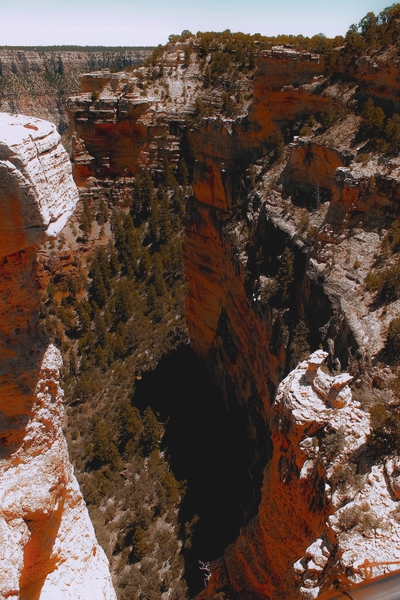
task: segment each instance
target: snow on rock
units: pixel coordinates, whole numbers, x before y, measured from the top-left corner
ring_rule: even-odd
[[[52,236],[58,234],[74,210],[78,199],[78,193],[72,178],[70,161],[54,125],[46,121],[30,117],[0,113],[0,257],[14,253],[39,242],[44,232]]]
[[[0,599],[12,597],[27,600],[55,600],[59,598],[79,600],[114,600],[116,596],[112,586],[108,562],[102,549],[97,542],[89,516],[68,456],[68,451],[62,428],[64,419],[63,394],[59,384],[59,370],[62,364],[61,354],[53,345],[49,346],[38,321],[40,302],[36,253],[38,245],[46,234],[55,234],[74,209],[77,197],[67,156],[60,144],[54,126],[38,119],[0,114],[0,331]]]

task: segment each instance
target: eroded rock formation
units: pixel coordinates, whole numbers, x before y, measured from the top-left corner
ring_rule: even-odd
[[[14,597],[27,600],[64,598],[79,599],[97,598],[102,600],[115,598],[106,557],[96,540],[89,516],[70,463],[63,431],[63,393],[59,383],[59,370],[62,364],[60,352],[48,342],[39,322],[41,274],[36,251],[47,236],[56,236],[76,207],[77,191],[72,179],[68,158],[53,125],[38,119],[0,114],[0,212],[1,232],[0,255],[1,302],[0,319],[0,424],[0,598]]]
[[[390,319],[398,315],[399,300],[384,308],[366,291],[365,278],[373,265],[388,226],[398,215],[399,159],[355,158],[363,146],[356,147],[360,115],[346,111],[322,125],[323,115],[344,106],[354,108],[356,87],[342,86],[325,76],[323,58],[282,48],[260,53],[258,66],[252,74],[253,102],[243,101],[230,119],[214,103],[214,113],[185,124],[177,115],[193,110],[194,93],[188,92],[187,101],[180,90],[194,88],[202,75],[194,60],[187,70],[177,50],[177,69],[165,77],[172,96],[167,102],[154,83],[141,92],[134,77],[96,74],[84,81],[85,93],[71,102],[77,134],[75,171],[79,184],[89,189],[91,180],[133,176],[142,166],[155,170],[165,154],[176,160],[180,150],[190,148],[193,171],[193,195],[186,208],[185,269],[188,282],[187,322],[193,349],[208,362],[224,393],[233,418],[241,418],[247,428],[249,469],[256,481],[260,466],[266,466],[258,511],[249,517],[237,541],[214,566],[208,588],[199,598],[229,597],[253,600],[264,598],[313,598],[341,572],[356,581],[363,559],[385,560],[399,556],[398,526],[392,517],[398,495],[398,465],[395,459],[365,468],[364,479],[355,470],[370,428],[368,412],[350,394],[347,375],[338,372],[355,354],[367,365],[383,348]],[[315,350],[321,343],[329,352],[329,364],[338,371],[334,378],[317,368],[326,356],[320,353],[298,366],[293,344],[295,327],[304,321],[309,327],[309,341]],[[270,138],[278,131],[287,128],[289,141],[279,155]],[[283,290],[282,256],[290,256],[292,273]],[[344,530],[356,513],[361,524],[348,535]],[[395,99],[397,84],[391,80],[385,93]],[[212,92],[203,86],[202,101],[211,103]],[[357,66],[361,92],[368,76],[361,76]],[[166,62],[175,48],[170,47],[162,59]],[[383,529],[376,525],[380,518],[388,522]],[[269,453],[269,433],[273,443],[273,453]]]

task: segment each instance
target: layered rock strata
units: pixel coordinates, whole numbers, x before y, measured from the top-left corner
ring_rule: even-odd
[[[65,132],[67,124],[67,116],[65,108],[66,101],[69,96],[79,91],[79,75],[90,70],[109,68],[117,69],[139,64],[151,54],[151,49],[133,49],[122,51],[70,51],[64,50],[54,51],[43,48],[37,51],[32,49],[16,50],[2,48],[0,52],[0,111],[31,115],[51,121],[59,127],[59,131]]]
[[[96,540],[89,516],[72,469],[62,428],[64,416],[62,401],[63,394],[59,384],[59,370],[62,364],[60,351],[48,343],[39,321],[41,275],[37,255],[38,246],[49,236],[56,236],[76,207],[77,191],[72,179],[69,161],[53,125],[38,119],[0,114],[0,211],[1,233],[0,256],[1,299],[0,322],[0,399],[0,597],[28,599],[80,598],[115,599],[106,557]]]

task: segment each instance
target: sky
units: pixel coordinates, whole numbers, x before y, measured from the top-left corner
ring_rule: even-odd
[[[376,14],[393,2],[388,0],[182,0],[0,0],[0,45],[70,45],[139,46],[166,44],[169,34],[180,34],[183,30],[196,31],[222,31],[229,28],[232,32],[259,33],[264,35],[291,34],[302,34],[306,36],[323,33],[329,37],[344,35],[351,23],[358,23],[370,10]]]

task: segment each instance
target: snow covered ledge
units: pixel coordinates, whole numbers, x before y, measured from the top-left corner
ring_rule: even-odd
[[[40,300],[36,278],[36,250],[47,235],[57,235],[74,210],[78,195],[71,173],[69,160],[53,125],[38,119],[14,115],[0,114],[0,473],[0,598],[18,598],[26,600],[89,600],[114,600],[116,596],[112,586],[108,562],[102,549],[97,543],[91,522],[70,462],[62,428],[64,416],[63,393],[59,385],[59,370],[62,364],[60,352],[47,342],[38,322]]]

